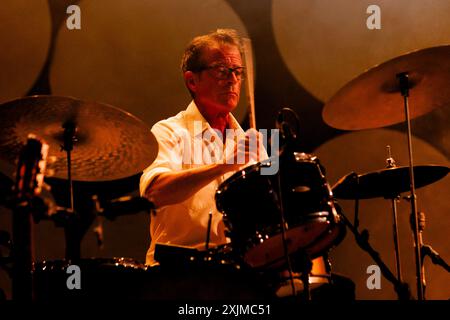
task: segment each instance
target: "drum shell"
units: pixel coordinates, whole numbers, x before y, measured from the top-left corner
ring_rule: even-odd
[[[253,266],[260,267],[264,264],[273,262],[277,259],[282,259],[281,220],[281,204],[283,207],[284,219],[287,232],[289,251],[291,253],[301,249],[313,257],[319,256],[342,239],[344,228],[334,207],[331,190],[325,177],[325,173],[317,158],[311,155],[294,153],[291,157],[280,158],[280,171],[274,175],[262,175],[261,171],[266,162],[254,164],[239,171],[221,184],[216,193],[216,203],[218,210],[222,212],[226,231],[236,252],[243,256]],[[265,255],[268,257],[258,258],[257,255]],[[254,249],[265,246],[262,250]],[[273,255],[274,248],[278,253]],[[276,240],[279,244],[274,244]]]
[[[121,300],[207,300],[255,300],[269,299],[274,296],[274,292],[260,274],[235,264],[202,263],[149,267],[127,258],[93,258],[89,259],[82,259],[76,263],[81,269],[81,290],[74,289],[68,290],[66,282],[70,275],[66,271],[71,262],[66,260],[54,260],[35,263],[33,272],[35,297],[37,301],[54,301]]]
[[[133,259],[125,258],[90,258],[77,261],[63,260],[53,260],[38,262],[33,265],[34,294],[37,301],[64,300],[113,299],[131,299],[138,298],[138,294],[133,289],[137,287],[147,269],[147,267]],[[67,268],[71,265],[79,266],[81,289],[69,289],[67,283],[70,276],[75,273],[68,273]]]

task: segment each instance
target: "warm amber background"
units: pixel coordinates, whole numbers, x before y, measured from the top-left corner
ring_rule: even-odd
[[[326,168],[330,185],[352,170],[361,173],[381,169],[385,166],[386,144],[392,145],[394,156],[400,164],[407,165],[406,139],[403,124],[358,132],[344,132],[331,128],[324,123],[321,116],[322,106],[340,87],[370,67],[412,50],[450,43],[450,3],[446,0],[421,1],[289,0],[191,0],[187,1],[177,0],[101,0],[79,1],[57,0],[3,0],[0,12],[0,103],[30,94],[49,94],[71,96],[81,99],[111,104],[134,114],[150,126],[159,120],[174,114],[185,107],[189,101],[179,70],[179,60],[185,45],[193,36],[220,27],[233,27],[252,39],[255,57],[257,125],[261,128],[273,128],[277,111],[283,107],[292,107],[300,116],[302,146],[305,152],[317,153]],[[84,237],[82,257],[102,257],[123,256],[143,260],[148,243],[148,216],[143,213],[119,218],[114,222],[105,221],[105,249],[99,250],[91,231]],[[415,163],[449,165],[450,145],[450,101],[446,106],[412,121]],[[450,183],[448,177],[418,191],[419,209],[426,212],[428,220],[424,240],[450,262],[448,241],[450,202],[448,198]],[[334,271],[350,277],[357,285],[357,299],[396,299],[391,283],[382,278],[382,290],[369,290],[365,287],[366,267],[374,262],[356,246],[351,234],[331,253]],[[374,245],[394,272],[390,204],[384,199],[375,199],[361,202],[361,226],[369,230]],[[36,226],[36,260],[61,259],[64,255],[64,239],[62,230],[49,222],[42,222]],[[408,206],[403,202],[399,205],[401,250],[404,275],[415,294],[414,261],[411,235],[408,223]],[[427,295],[428,299],[446,299],[450,297],[449,275],[426,259]],[[65,26],[67,5],[80,4],[82,15],[82,29],[70,31]],[[380,5],[382,12],[382,30],[366,29],[366,8],[371,4]],[[0,229],[10,230],[10,212],[1,207]],[[10,284],[4,272],[0,270],[0,286],[9,294]],[[245,104],[241,104],[236,114],[245,127]],[[14,165],[1,163],[2,173],[12,176]],[[346,214],[352,216],[353,204],[349,201],[342,201]]]

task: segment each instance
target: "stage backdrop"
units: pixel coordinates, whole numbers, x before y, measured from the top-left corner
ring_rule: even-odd
[[[43,94],[70,96],[83,100],[110,104],[134,115],[151,127],[156,121],[170,116],[185,108],[191,99],[183,83],[179,65],[184,47],[193,36],[219,28],[234,28],[252,40],[256,77],[255,81],[256,117],[258,128],[274,128],[277,112],[284,107],[290,107],[299,114],[301,147],[304,152],[317,154],[326,169],[328,182],[332,185],[349,172],[365,173],[383,169],[386,164],[386,144],[391,146],[393,156],[400,165],[408,165],[405,123],[375,129],[349,132],[329,127],[322,118],[322,108],[340,88],[369,68],[411,51],[450,43],[450,3],[446,0],[423,1],[353,0],[328,1],[324,0],[165,0],[83,0],[79,1],[59,0],[3,0],[0,12],[0,41],[2,45],[0,56],[0,103],[28,95]],[[82,242],[82,257],[128,257],[143,261],[149,241],[149,216],[143,213],[120,217],[113,222],[104,221],[104,248],[98,248],[93,231],[99,221],[94,222]],[[412,121],[414,153],[416,164],[435,164],[448,166],[450,153],[450,100],[444,105]],[[418,209],[426,213],[427,223],[423,238],[448,261],[450,257],[448,242],[450,203],[450,181],[448,177],[418,190]],[[392,284],[383,278],[380,289],[369,290],[366,285],[367,268],[375,262],[357,246],[352,234],[348,233],[346,239],[330,252],[333,270],[355,281],[357,299],[396,299]],[[394,273],[395,270],[392,231],[392,214],[389,200],[379,198],[361,201],[360,216],[362,228],[369,230],[371,242]],[[35,228],[36,260],[64,259],[64,235],[62,229],[49,222],[40,222]],[[409,205],[402,199],[399,204],[399,230],[404,277],[415,295],[414,262],[412,236],[409,226]],[[450,297],[449,274],[425,260],[428,299],[446,299]],[[11,212],[2,206],[0,210],[0,230],[11,231]],[[66,11],[70,5],[77,5],[81,12],[80,29],[70,29],[74,11]],[[244,93],[235,115],[247,127],[246,97]],[[13,182],[15,166],[1,158],[1,172]],[[0,286],[10,298],[11,283],[5,272],[0,270]],[[346,216],[353,217],[353,202],[341,201]],[[55,193],[47,191],[43,194],[49,198],[55,198]],[[379,21],[373,16],[379,8]],[[410,102],[414,108],[414,93]],[[368,118],[374,110],[367,110]],[[137,195],[136,189],[129,194]]]

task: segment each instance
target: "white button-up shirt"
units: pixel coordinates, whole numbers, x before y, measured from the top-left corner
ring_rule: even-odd
[[[175,116],[159,122],[154,125],[151,130],[158,142],[159,150],[156,160],[144,171],[140,181],[140,194],[143,196],[155,177],[161,173],[194,168],[202,165],[214,163],[218,158],[225,157],[228,152],[233,152],[234,143],[225,143],[217,133],[208,123],[200,113],[193,100],[186,109]],[[216,208],[215,199],[215,193],[220,184],[234,173],[230,172],[212,181],[183,202],[158,208],[155,215],[151,215],[150,230],[151,241],[146,258],[146,264],[155,264],[154,255],[156,243],[160,243],[187,246],[201,249],[205,248],[209,218],[209,213],[212,214],[209,246],[211,247],[229,242],[225,236],[222,215]],[[244,132],[234,117],[230,114],[227,128],[234,129],[236,134],[244,134]],[[230,140],[227,134],[225,142]]]

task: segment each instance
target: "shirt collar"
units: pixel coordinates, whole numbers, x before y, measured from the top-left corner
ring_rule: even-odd
[[[185,117],[186,125],[189,131],[192,135],[194,132],[194,125],[195,121],[200,121],[202,126],[202,135],[206,130],[210,130],[214,131],[204,117],[203,117],[193,99],[185,111],[184,115]],[[243,133],[242,129],[235,117],[230,113],[229,115],[227,127],[231,129],[235,129]]]

